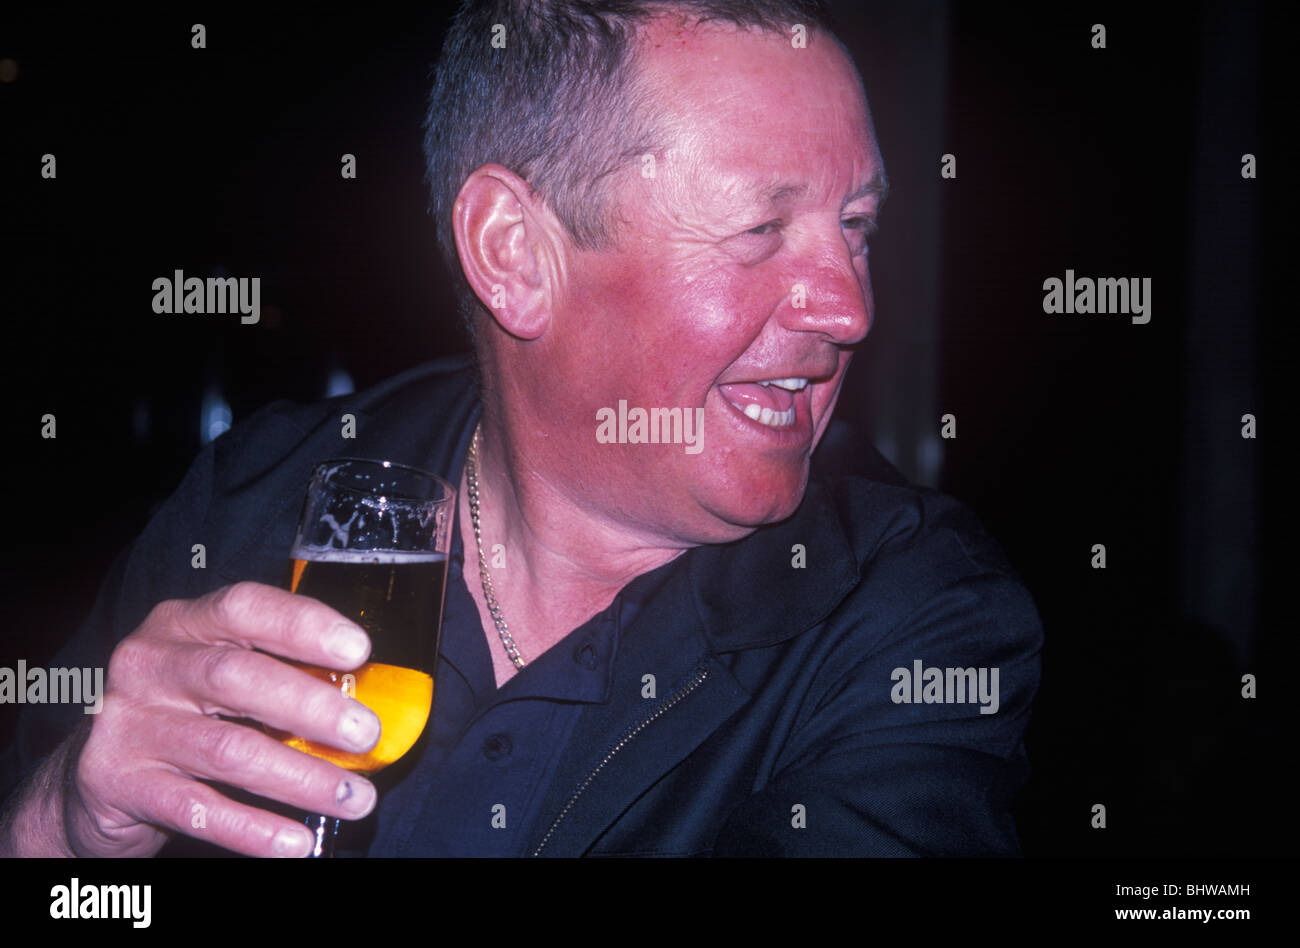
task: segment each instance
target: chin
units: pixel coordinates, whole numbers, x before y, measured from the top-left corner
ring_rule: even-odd
[[[747,535],[756,529],[785,520],[794,514],[803,499],[807,481],[805,476],[796,484],[782,486],[779,490],[771,488],[761,493],[750,492],[746,497],[738,497],[734,490],[729,490],[725,496],[704,505],[714,517],[723,522],[729,529],[721,530],[718,538],[707,542],[727,542]]]

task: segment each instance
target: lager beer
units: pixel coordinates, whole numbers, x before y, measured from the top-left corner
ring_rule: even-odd
[[[355,754],[269,728],[268,733],[292,747],[358,773],[371,774],[392,764],[416,746],[431,714],[447,568],[456,508],[456,490],[451,484],[425,471],[386,460],[335,458],[314,465],[285,576],[289,591],[320,600],[367,631],[372,647],[369,662],[352,671],[298,665],[305,671],[336,686],[372,710],[380,720],[381,733],[376,746],[367,753]],[[341,820],[317,813],[304,816],[315,837],[314,857],[332,857],[341,826]]]
[[[353,771],[372,773],[399,759],[416,743],[426,724],[432,705],[434,680],[423,668],[436,669],[438,643],[447,560],[443,553],[325,551],[296,549],[290,568],[289,591],[318,599],[365,629],[373,642],[370,660],[350,674],[301,664],[302,669],[337,686],[371,709],[381,719],[381,736],[375,748],[364,754],[351,753],[280,732],[272,733],[288,745]]]

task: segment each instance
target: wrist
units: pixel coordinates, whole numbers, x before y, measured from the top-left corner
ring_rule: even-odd
[[[41,763],[31,777],[17,788],[6,803],[0,816],[0,857],[32,857],[55,858],[72,857],[76,855],[67,840],[65,819],[66,777],[70,755],[77,741],[69,740],[58,748]]]

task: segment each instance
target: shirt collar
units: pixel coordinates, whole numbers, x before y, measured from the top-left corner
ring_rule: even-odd
[[[624,591],[604,610],[563,641],[528,663],[523,672],[512,677],[501,689],[490,688],[491,703],[528,698],[539,698],[590,703],[608,701],[613,684],[613,671],[620,633],[625,620]],[[449,559],[447,595],[457,621],[449,623],[444,619],[444,640],[440,649],[445,659],[462,674],[473,689],[476,681],[474,670],[482,671],[486,662],[488,682],[493,682],[490,650],[497,646],[496,628],[485,629],[464,581],[465,555],[477,557],[477,549],[466,551],[463,543],[458,503]],[[477,407],[468,415],[464,432],[456,442],[455,452],[448,470],[448,479],[459,485],[470,442],[482,412]],[[481,700],[489,695],[476,695]]]
[[[860,570],[829,486],[812,480],[795,515],[782,522],[757,529],[751,536],[729,544],[699,546],[690,551],[689,578],[691,596],[706,639],[714,652],[726,652],[774,644],[794,636],[822,622],[860,580]]]

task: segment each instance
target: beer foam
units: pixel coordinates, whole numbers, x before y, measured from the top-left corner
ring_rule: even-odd
[[[447,555],[442,553],[421,551],[355,551],[297,546],[291,550],[290,557],[313,562],[363,564],[404,564],[428,562],[440,562],[447,559]]]

